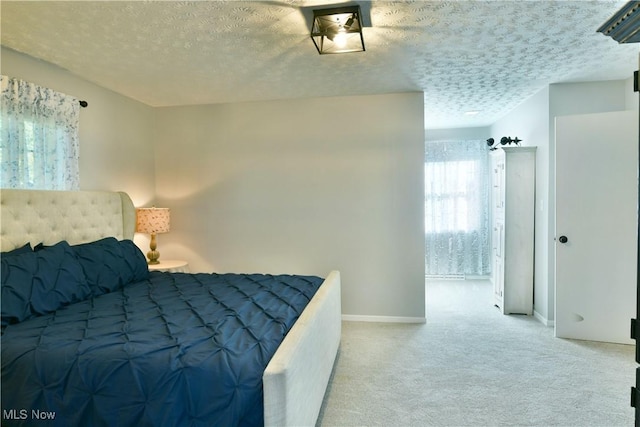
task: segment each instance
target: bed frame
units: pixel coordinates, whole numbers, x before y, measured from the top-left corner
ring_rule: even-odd
[[[287,335],[270,361],[263,375],[264,403],[264,418],[266,426],[292,426],[315,425],[323,400],[340,342],[341,322],[340,275],[338,271],[331,271],[324,282]],[[21,246],[28,242],[34,245],[39,243],[52,244],[65,240],[72,244],[85,243],[112,236],[121,239],[133,239],[135,224],[135,208],[129,196],[123,192],[83,191],[6,190],[0,190],[0,251],[7,251]]]

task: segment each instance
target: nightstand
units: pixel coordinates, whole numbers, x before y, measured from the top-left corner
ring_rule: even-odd
[[[159,264],[148,265],[149,271],[162,271],[176,273],[178,272],[187,273],[189,272],[189,266],[187,261],[181,260],[160,260]]]

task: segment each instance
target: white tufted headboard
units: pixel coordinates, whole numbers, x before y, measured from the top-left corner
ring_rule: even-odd
[[[84,243],[111,236],[120,239],[133,239],[135,224],[135,209],[129,196],[122,192],[92,191],[59,191],[2,189],[0,193],[0,251],[7,251],[21,246],[29,242],[34,246],[39,243],[52,244],[65,240],[72,244]]]

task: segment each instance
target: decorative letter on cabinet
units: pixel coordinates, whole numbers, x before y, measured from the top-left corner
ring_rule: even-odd
[[[492,179],[492,279],[496,305],[503,314],[522,314],[531,315],[533,311],[534,240],[535,190],[535,165],[536,147],[506,147],[491,151]]]

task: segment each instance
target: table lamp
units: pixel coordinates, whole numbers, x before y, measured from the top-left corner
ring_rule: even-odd
[[[147,254],[148,262],[149,265],[159,264],[159,258],[160,254],[157,250],[156,234],[161,233],[165,233],[170,231],[170,208],[136,208],[136,232],[151,234],[150,250]]]

